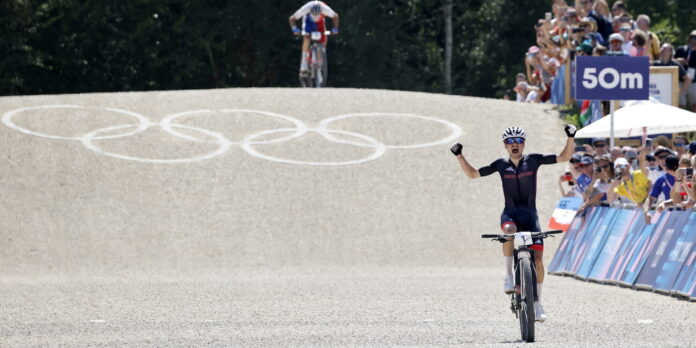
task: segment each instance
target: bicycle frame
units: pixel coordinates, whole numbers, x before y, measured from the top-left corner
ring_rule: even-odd
[[[302,36],[308,36],[311,40],[309,52],[310,52],[309,60],[308,64],[309,68],[309,75],[305,79],[301,78],[301,83],[303,87],[315,87],[317,88],[325,86],[328,73],[327,65],[327,57],[325,47],[321,42],[322,32],[312,32],[310,33],[302,31]],[[331,35],[331,31],[325,31],[323,35],[327,37]]]
[[[536,272],[534,261],[534,251],[530,247],[533,243],[533,238],[545,238],[558,233],[563,233],[559,230],[554,231],[540,232],[517,232],[513,234],[502,234],[482,235],[483,238],[490,238],[494,241],[498,241],[502,243],[513,241],[514,245],[513,253],[515,278],[515,290],[511,295],[511,309],[519,321],[522,339],[528,342],[534,342],[534,330],[535,314],[534,303],[538,300]]]

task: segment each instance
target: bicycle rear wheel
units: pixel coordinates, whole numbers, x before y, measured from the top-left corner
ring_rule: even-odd
[[[535,336],[535,322],[533,278],[532,272],[531,261],[529,257],[524,257],[519,259],[520,284],[522,302],[521,300],[518,318],[519,316],[522,339],[528,342],[534,342]]]

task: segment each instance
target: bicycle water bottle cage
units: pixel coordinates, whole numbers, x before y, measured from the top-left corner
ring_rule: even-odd
[[[323,33],[319,32],[315,31],[316,32],[311,32],[311,40],[317,41],[321,40],[322,34]]]
[[[515,234],[514,243],[514,247],[515,249],[519,249],[520,247],[525,246],[532,245],[533,243],[532,239],[531,234],[530,232],[518,232],[516,233]]]

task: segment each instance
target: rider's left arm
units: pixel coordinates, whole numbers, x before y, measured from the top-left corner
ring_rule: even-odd
[[[332,17],[333,28],[335,29],[338,29],[339,27],[339,17],[338,13],[334,13],[336,14]]]
[[[566,144],[564,148],[561,153],[557,155],[557,162],[565,162],[569,160],[574,152],[574,137],[568,137],[567,140]]]

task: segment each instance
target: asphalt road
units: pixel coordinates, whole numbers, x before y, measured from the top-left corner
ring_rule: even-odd
[[[480,239],[478,235],[496,231],[503,204],[499,177],[467,180],[447,148],[454,138],[463,143],[465,156],[478,167],[504,155],[499,135],[508,125],[521,125],[530,135],[525,152],[558,153],[566,140],[556,111],[549,107],[475,98],[374,90],[227,89],[223,90],[16,97],[0,97],[0,143],[2,147],[0,230],[0,346],[423,346],[428,345],[521,346],[517,323],[502,290],[500,246]],[[537,326],[537,346],[668,346],[681,347],[696,346],[696,304],[661,295],[547,275],[543,296],[549,320]],[[544,226],[558,198],[556,182],[565,164],[557,164],[540,169],[537,205]],[[544,258],[550,261],[559,239],[548,241]]]

